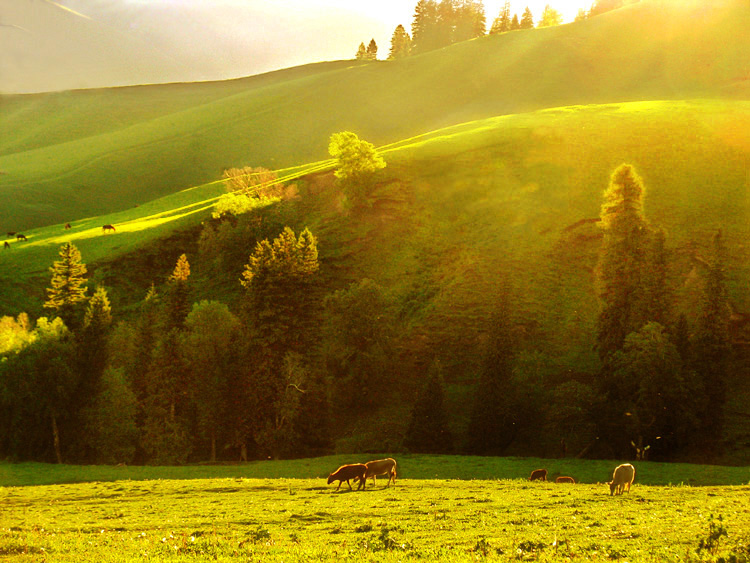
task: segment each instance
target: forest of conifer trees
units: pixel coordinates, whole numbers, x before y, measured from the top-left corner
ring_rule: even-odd
[[[177,464],[185,462],[300,457],[340,451],[401,451],[446,453],[607,456],[630,457],[636,444],[661,460],[690,455],[692,449],[719,454],[728,383],[733,367],[722,231],[715,232],[702,274],[700,298],[689,311],[679,307],[670,280],[669,239],[659,226],[650,223],[643,209],[648,190],[633,167],[624,163],[614,171],[603,197],[598,227],[603,234],[591,293],[600,302],[595,345],[600,361],[599,369],[582,377],[551,374],[544,339],[524,340],[517,331],[521,312],[515,309],[517,286],[511,271],[499,278],[496,304],[476,330],[485,338],[465,340],[480,366],[468,383],[469,418],[463,425],[448,408],[447,391],[457,385],[454,375],[429,348],[420,355],[403,345],[410,320],[408,310],[386,288],[367,278],[336,288],[329,286],[330,269],[320,262],[317,236],[307,228],[294,228],[294,206],[283,207],[292,192],[264,170],[228,171],[229,198],[275,197],[283,211],[272,215],[253,205],[227,205],[202,227],[194,248],[183,250],[161,284],[155,282],[133,310],[112,309],[105,287],[89,285],[85,258],[70,242],[63,245],[51,269],[44,316],[32,322],[26,314],[0,319],[0,458],[64,462]],[[331,136],[330,152],[338,159],[337,182],[353,213],[366,213],[378,173],[386,164],[366,142],[347,132]],[[229,304],[209,299],[193,281],[193,264],[230,285],[237,298]],[[262,177],[265,192],[242,180],[244,176]]]

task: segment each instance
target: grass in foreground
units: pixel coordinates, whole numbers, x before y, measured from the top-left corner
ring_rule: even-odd
[[[570,560],[684,561],[732,553],[737,557],[749,557],[750,506],[747,502],[749,487],[663,487],[635,484],[630,494],[610,498],[608,487],[600,484],[559,485],[521,480],[426,480],[404,479],[387,489],[381,483],[362,492],[350,492],[345,486],[338,493],[322,479],[249,479],[237,477],[220,479],[130,481],[7,488],[0,490],[0,558],[15,561],[179,561],[218,560],[309,561],[350,559],[360,561],[438,560],[442,561],[511,560],[557,561]],[[707,549],[696,551],[712,531],[717,538],[715,554]]]

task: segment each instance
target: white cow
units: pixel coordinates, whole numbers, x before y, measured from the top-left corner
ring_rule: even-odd
[[[635,467],[631,464],[622,464],[615,468],[612,481],[608,482],[610,489],[610,495],[618,494],[622,494],[626,487],[628,492],[630,491],[630,487],[634,479],[635,473]]]

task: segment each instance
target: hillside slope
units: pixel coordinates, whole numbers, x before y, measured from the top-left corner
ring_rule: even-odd
[[[401,61],[323,66],[310,73],[279,73],[257,80],[184,86],[156,86],[103,92],[101,99],[89,92],[3,97],[0,142],[0,228],[17,230],[116,210],[219,177],[224,167],[259,164],[274,168],[325,158],[329,134],[346,128],[379,145],[441,127],[487,117],[568,105],[659,99],[750,98],[750,73],[746,56],[750,49],[750,7],[742,0],[722,0],[707,6],[702,2],[670,0],[644,0],[637,4],[576,24],[486,37]]]

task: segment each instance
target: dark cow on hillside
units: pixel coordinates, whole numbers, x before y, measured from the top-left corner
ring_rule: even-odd
[[[532,471],[532,472],[529,478],[529,481],[539,480],[542,481],[546,481],[547,475],[547,470],[545,469],[539,469]]]
[[[70,230],[72,228],[70,223],[66,223],[64,227],[65,230]]]
[[[9,249],[11,248],[9,243],[10,242],[6,241],[4,243],[4,249]]]
[[[27,237],[23,234],[20,234],[20,233],[16,235],[17,241],[27,241]]]
[[[16,232],[12,231],[7,232],[7,234],[8,237],[12,237],[16,236]]]
[[[106,224],[102,226],[102,229],[105,234],[106,233],[110,231],[112,232],[116,232],[116,231],[115,227],[111,224]]]

